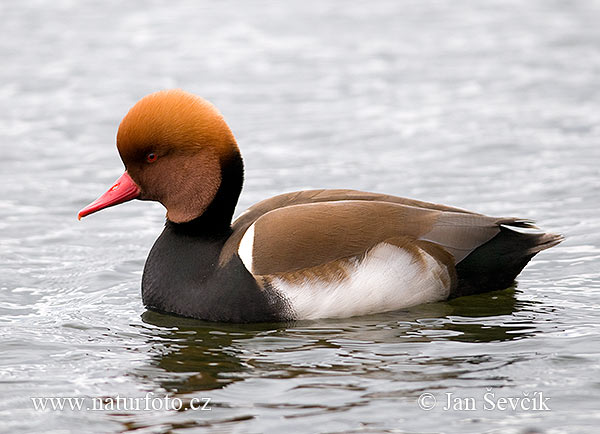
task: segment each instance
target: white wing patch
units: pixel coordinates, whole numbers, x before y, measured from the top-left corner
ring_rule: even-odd
[[[362,260],[348,260],[345,264],[348,277],[337,281],[315,278],[293,283],[276,277],[270,283],[288,299],[297,319],[340,318],[377,313],[396,310],[424,303],[445,300],[450,292],[450,275],[446,267],[441,264],[425,251],[421,250],[424,264],[409,251],[387,243],[381,243],[373,248]]]
[[[255,228],[255,224],[252,224],[246,231],[240,243],[238,250],[238,254],[248,271],[252,274],[253,254],[254,236]]]

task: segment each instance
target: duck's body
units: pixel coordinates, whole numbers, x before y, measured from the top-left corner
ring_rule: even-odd
[[[511,218],[495,218],[455,208],[386,195],[348,190],[315,190],[284,194],[261,202],[252,207],[231,224],[231,219],[243,183],[243,163],[233,137],[216,111],[201,100],[179,91],[157,93],[145,98],[131,110],[119,128],[118,147],[128,171],[109,192],[81,212],[81,216],[135,197],[161,201],[168,209],[166,227],[153,247],[147,260],[142,281],[143,302],[148,308],[184,316],[214,321],[248,322],[354,316],[395,310],[427,302],[441,301],[451,297],[506,288],[536,253],[560,242],[561,236],[543,233],[526,220]],[[159,156],[169,174],[152,168]],[[169,129],[176,122],[194,125],[173,132]],[[133,130],[150,113],[143,133]]]
[[[142,283],[143,301],[147,308],[214,321],[248,322],[345,317],[395,310],[428,302],[440,301],[455,296],[506,288],[534,254],[558,241],[556,236],[539,233],[519,233],[519,228],[530,227],[530,223],[514,219],[492,218],[453,208],[390,196],[347,190],[313,190],[286,194],[269,199],[252,207],[223,232],[211,229],[201,220],[180,224],[169,222],[151,250],[145,268]],[[512,252],[501,251],[502,241],[520,246]],[[477,270],[467,265],[478,262]],[[482,245],[492,250],[491,255]]]

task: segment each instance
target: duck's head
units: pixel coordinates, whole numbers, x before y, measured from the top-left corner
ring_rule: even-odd
[[[159,201],[167,210],[167,219],[175,223],[184,223],[206,215],[212,219],[217,219],[229,225],[243,183],[243,165],[234,136],[221,115],[213,105],[205,100],[180,90],[168,90],[150,94],[136,103],[122,120],[117,133],[117,147],[126,171],[105,194],[79,212],[78,219],[105,208],[134,199]]]

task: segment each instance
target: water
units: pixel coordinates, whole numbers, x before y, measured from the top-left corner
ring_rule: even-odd
[[[0,430],[8,432],[245,432],[593,432],[600,422],[600,272],[600,222],[598,218],[600,199],[600,3],[596,1],[394,2],[305,1],[297,2],[61,2],[0,2],[0,150],[0,260]],[[75,213],[107,188],[123,171],[113,142],[118,123],[129,107],[143,95],[166,87],[180,87],[212,100],[224,113],[238,139],[245,159],[247,180],[237,213],[259,200],[282,192],[306,188],[341,187],[383,192],[464,207],[488,214],[536,218],[542,227],[567,235],[564,244],[538,255],[519,277],[517,288],[369,317],[284,324],[233,325],[205,323],[146,312],[140,301],[140,276],[146,256],[163,223],[164,212],[159,205],[139,202],[118,206],[78,222]],[[151,393],[179,398],[188,405],[193,398],[210,398],[210,411],[35,410],[30,397],[135,398]],[[505,397],[546,397],[549,411],[491,410],[483,396]],[[438,403],[429,412],[418,407],[418,397],[430,392]],[[477,408],[444,408],[449,395],[462,405],[472,398]]]

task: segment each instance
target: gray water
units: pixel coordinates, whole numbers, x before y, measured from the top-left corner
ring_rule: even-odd
[[[315,432],[593,432],[600,423],[600,220],[600,3],[596,1],[447,1],[142,2],[4,1],[0,3],[0,312],[0,430],[9,433],[40,432]],[[567,235],[565,243],[538,255],[522,273],[515,288],[368,317],[283,324],[231,325],[200,322],[145,311],[140,298],[140,277],[145,258],[164,222],[164,210],[157,204],[135,201],[77,221],[75,212],[105,191],[123,170],[113,142],[120,119],[140,97],[157,89],[179,87],[210,99],[221,109],[236,135],[246,162],[246,184],[236,214],[257,201],[282,192],[310,188],[351,188],[395,194],[472,209],[487,214],[534,218],[543,228]],[[188,407],[194,398],[210,398],[209,410],[35,410],[31,397],[80,397],[114,403],[117,397],[140,398],[151,392],[157,397],[179,398]],[[538,398],[537,409],[501,409],[499,398]]]

